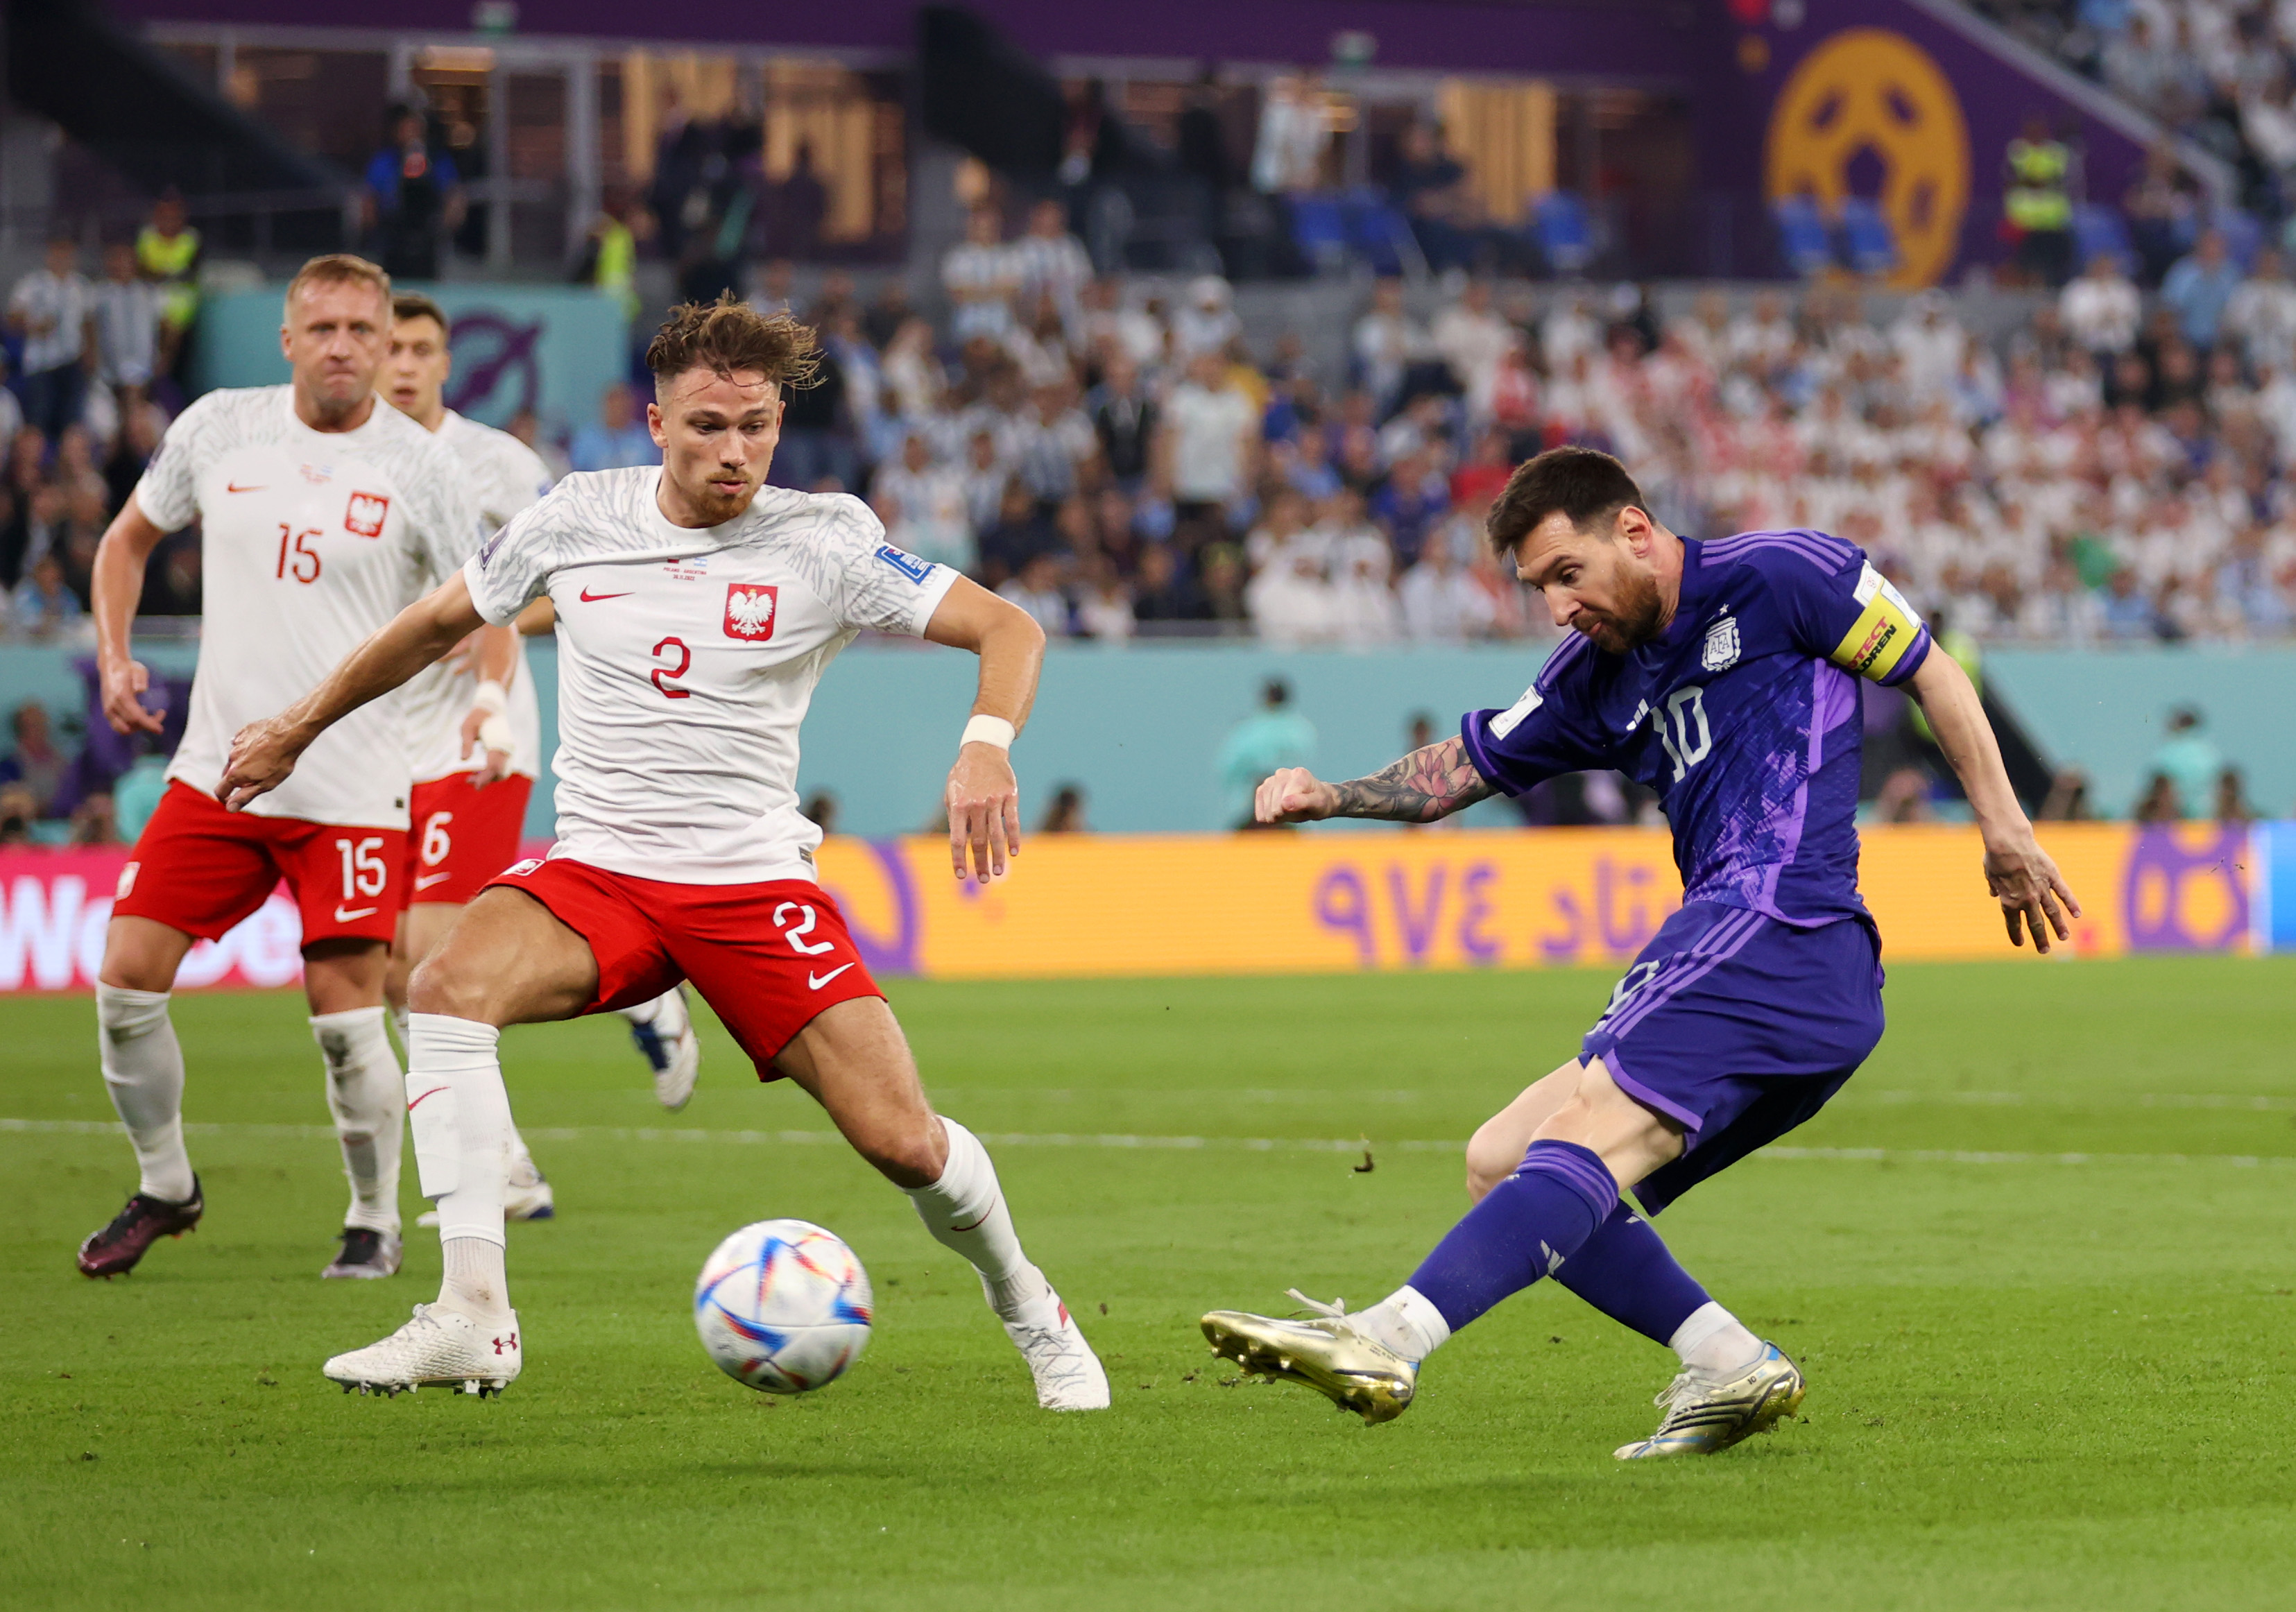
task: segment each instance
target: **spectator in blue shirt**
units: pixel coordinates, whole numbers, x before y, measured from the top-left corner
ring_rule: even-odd
[[[1450,511],[1447,483],[1423,454],[1413,453],[1398,462],[1387,482],[1372,499],[1371,513],[1388,534],[1398,569],[1406,569],[1416,563],[1431,529]]]
[[[423,116],[410,108],[394,108],[390,141],[371,159],[365,174],[365,209],[378,262],[394,279],[430,280],[438,278],[440,248],[447,235],[461,225],[464,205],[461,177],[452,156],[429,143]]]
[[[2225,309],[2242,282],[2241,271],[2229,257],[2222,234],[2213,229],[2202,233],[2192,253],[2174,265],[2161,285],[2161,301],[2175,311],[2185,339],[2203,352],[2213,348]]]
[[[2111,577],[2103,602],[2103,626],[2108,637],[2126,642],[2152,640],[2159,636],[2160,618],[2152,603],[2141,588],[2135,570],[2124,567]]]
[[[633,393],[626,383],[615,380],[602,392],[599,421],[575,430],[569,446],[568,456],[572,471],[590,471],[659,464],[660,454],[644,421],[638,417]]]
[[[54,553],[43,553],[14,591],[12,602],[17,628],[28,636],[45,639],[67,628],[83,614],[80,601],[67,585],[62,566]]]

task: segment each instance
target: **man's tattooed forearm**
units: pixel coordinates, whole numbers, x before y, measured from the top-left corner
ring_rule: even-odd
[[[1333,785],[1338,798],[1333,815],[1423,822],[1433,822],[1491,796],[1496,790],[1472,765],[1462,739],[1456,736],[1414,752],[1374,774]]]

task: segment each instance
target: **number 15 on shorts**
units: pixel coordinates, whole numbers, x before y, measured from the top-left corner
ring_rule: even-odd
[[[335,843],[340,860],[342,874],[342,899],[347,904],[361,897],[380,897],[388,884],[389,871],[381,854],[382,838],[377,835],[355,841],[339,837]]]

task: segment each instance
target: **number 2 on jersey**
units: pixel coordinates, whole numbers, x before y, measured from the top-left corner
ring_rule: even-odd
[[[316,550],[305,546],[307,540],[318,537],[321,534],[316,528],[293,532],[289,523],[279,523],[279,552],[275,577],[281,579],[291,577],[299,583],[308,585],[316,581],[322,569],[321,557]]]
[[[657,666],[652,669],[651,678],[657,690],[668,699],[690,698],[692,691],[673,686],[666,680],[682,676],[691,665],[691,651],[682,640],[673,636],[664,638],[655,645],[651,652],[654,657],[666,659],[665,651],[675,651],[676,666]]]

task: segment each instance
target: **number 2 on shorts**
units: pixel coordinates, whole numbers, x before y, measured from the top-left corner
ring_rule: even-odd
[[[816,955],[834,950],[834,941],[824,940],[816,944],[808,944],[804,937],[811,933],[817,921],[817,912],[811,904],[785,901],[777,905],[771,917],[776,928],[783,929],[785,937],[794,951],[805,955]],[[802,913],[802,921],[792,928],[788,925],[785,915],[793,911]]]

